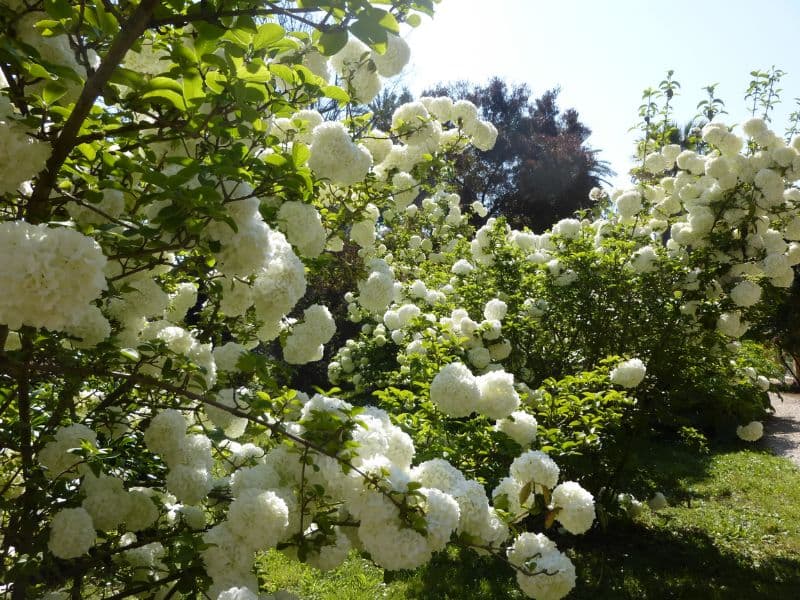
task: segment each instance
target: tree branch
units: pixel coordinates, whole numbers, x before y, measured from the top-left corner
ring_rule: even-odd
[[[103,88],[127,52],[146,29],[151,19],[152,14],[158,4],[158,0],[142,0],[128,21],[122,25],[120,32],[97,70],[87,81],[71,113],[54,144],[51,156],[47,160],[44,171],[40,174],[26,210],[27,220],[32,223],[40,223],[48,220],[50,212],[49,201],[50,193],[55,184],[59,171],[75,145],[82,125]]]

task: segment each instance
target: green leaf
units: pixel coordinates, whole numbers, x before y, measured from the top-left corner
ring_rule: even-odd
[[[248,48],[254,37],[252,33],[242,28],[233,28],[225,32],[222,38],[232,42],[236,45],[242,48]]]
[[[143,76],[135,71],[119,67],[113,71],[109,81],[117,84],[124,85],[131,88],[138,88],[144,86],[146,82]]]
[[[399,24],[394,16],[390,13],[381,9],[377,9],[376,12],[381,12],[383,14],[378,21],[378,24],[386,30],[395,34],[399,33]]]
[[[289,84],[294,83],[296,78],[294,72],[292,68],[286,65],[278,64],[270,64],[269,69],[274,75],[282,79]]]
[[[308,147],[301,142],[295,141],[292,148],[292,159],[296,167],[302,166],[307,161],[310,156],[310,151]]]
[[[183,78],[183,95],[186,100],[195,105],[200,104],[204,101],[205,97],[203,90],[203,81],[199,72],[195,71],[185,72]]]
[[[255,50],[259,50],[271,45],[285,36],[285,29],[276,23],[265,23],[259,27],[257,32],[253,40],[253,47]]]
[[[183,93],[183,88],[179,82],[172,78],[168,77],[162,77],[153,77],[149,82],[148,89],[155,90],[171,90],[179,93]]]
[[[321,90],[324,95],[329,98],[336,101],[341,105],[346,104],[350,102],[350,96],[345,90],[338,86],[332,85],[322,86]]]
[[[350,27],[352,33],[367,45],[381,53],[386,51],[388,37],[387,32],[379,23],[376,19],[367,17],[356,20]]]
[[[91,144],[85,143],[79,145],[76,147],[88,160],[93,161],[96,157],[96,150]]]
[[[337,30],[333,31],[323,32],[318,42],[319,52],[325,56],[331,56],[339,51],[346,45],[348,38],[347,32],[343,30]]]
[[[27,72],[32,78],[36,78],[53,79],[53,75],[46,69],[41,65],[37,63],[28,62],[26,61],[23,65]]]
[[[152,90],[142,95],[142,99],[153,99],[165,102],[184,112],[187,108],[185,101],[181,93],[179,93],[170,89],[158,89],[156,90]]]
[[[209,71],[205,77],[205,82],[208,88],[216,94],[223,94],[227,81],[227,77],[223,74],[217,71]]]
[[[45,0],[44,7],[47,13],[51,16],[57,19],[69,19],[72,15],[72,6],[68,0]]]
[[[265,65],[259,61],[241,65],[237,70],[236,77],[244,81],[259,83],[266,83],[272,80],[272,75]]]
[[[42,98],[45,104],[49,105],[53,104],[66,94],[68,88],[60,82],[56,80],[49,80],[44,86],[42,92]]]

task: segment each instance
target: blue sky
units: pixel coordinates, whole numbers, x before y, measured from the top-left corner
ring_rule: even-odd
[[[695,113],[697,103],[704,97],[703,86],[718,82],[717,95],[724,100],[729,114],[722,118],[729,123],[740,122],[749,116],[743,98],[752,70],[775,66],[787,72],[783,82],[783,100],[772,121],[782,134],[788,113],[796,109],[794,99],[800,96],[800,0],[607,0],[565,0],[547,2],[532,0],[442,0],[433,20],[425,19],[422,25],[405,36],[412,48],[412,61],[403,80],[415,93],[436,82],[465,79],[481,83],[496,75],[514,83],[528,83],[535,97],[554,86],[561,86],[560,108],[577,108],[583,122],[594,131],[588,143],[620,174],[613,182],[624,185],[635,134],[627,132],[636,121],[643,88],[656,86],[670,68],[683,87],[676,103],[678,122],[688,121]]]

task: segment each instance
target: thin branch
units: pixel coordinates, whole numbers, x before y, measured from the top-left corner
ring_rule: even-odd
[[[105,85],[127,52],[146,29],[154,11],[159,4],[159,0],[142,0],[130,18],[122,27],[96,72],[87,81],[71,113],[54,144],[51,156],[47,160],[44,171],[40,174],[27,207],[26,216],[30,223],[40,223],[48,220],[50,212],[49,201],[50,193],[54,186],[59,172],[75,145],[80,128],[90,112]]]

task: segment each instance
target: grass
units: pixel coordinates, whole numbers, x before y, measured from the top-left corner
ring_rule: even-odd
[[[744,600],[800,598],[800,470],[790,462],[758,449],[722,447],[707,455],[666,444],[656,444],[639,453],[631,467],[632,491],[643,498],[655,490],[663,491],[672,506],[657,513],[647,510],[634,521],[615,521],[604,531],[597,528],[585,536],[566,536],[556,541],[574,560],[580,580],[568,599],[740,599]],[[416,573],[385,573],[355,555],[337,570],[322,574],[273,552],[262,562],[262,580],[270,591],[284,588],[307,600],[358,600],[415,598],[428,600],[522,598],[511,573],[503,564],[453,549]]]

